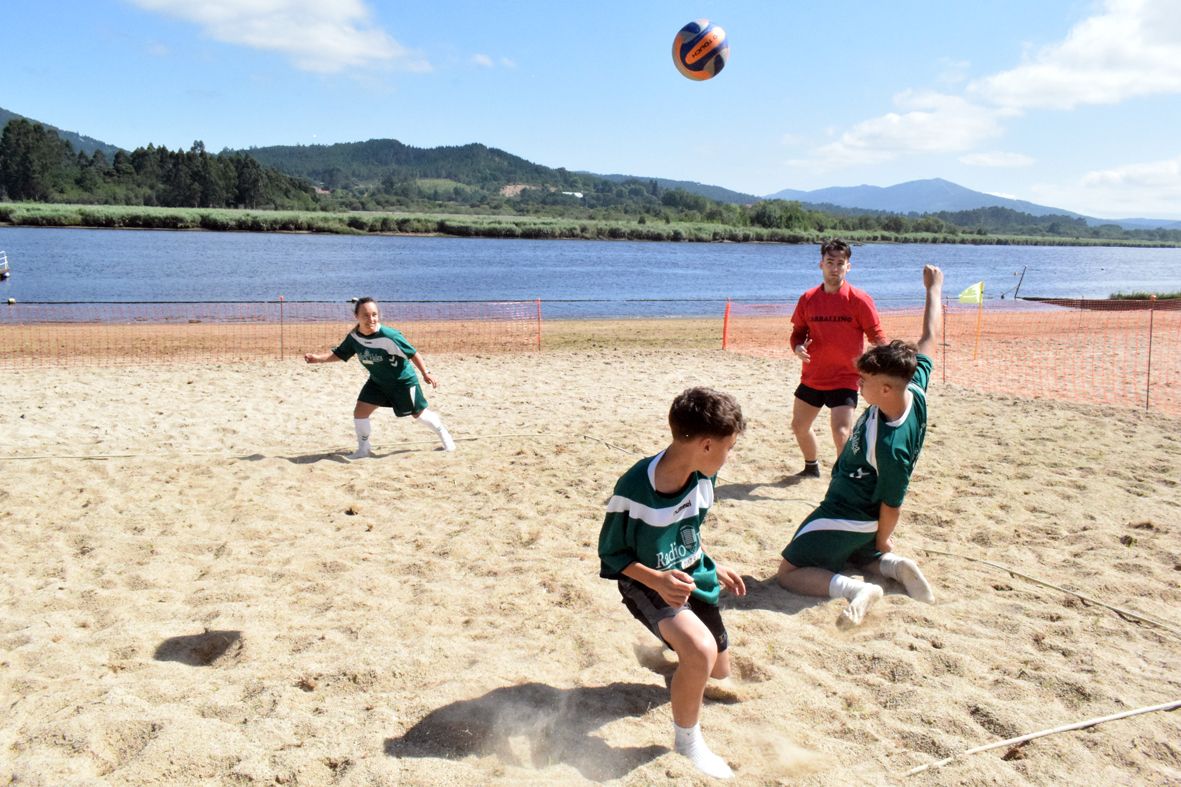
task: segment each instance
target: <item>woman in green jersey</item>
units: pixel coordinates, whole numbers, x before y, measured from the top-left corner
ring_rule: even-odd
[[[420,355],[398,330],[381,325],[378,303],[372,298],[364,297],[357,301],[353,310],[358,322],[337,348],[328,352],[304,354],[308,364],[346,361],[355,355],[369,372],[369,378],[359,393],[354,412],[354,422],[358,443],[357,450],[348,456],[351,460],[370,456],[371,415],[380,407],[391,407],[397,417],[410,416],[436,433],[442,442],[443,451],[453,451],[456,445],[438,415],[429,409],[415,370],[422,374],[422,379],[435,388],[438,384]]]

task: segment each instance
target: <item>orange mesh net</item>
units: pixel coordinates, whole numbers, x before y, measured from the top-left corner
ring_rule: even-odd
[[[1037,302],[988,302],[982,307],[947,302],[935,379],[991,393],[1133,407],[1181,416],[1181,301],[1083,300],[1050,300]],[[788,358],[793,304],[731,304],[725,321],[724,346],[738,353]],[[921,332],[922,308],[912,307],[893,308],[879,303],[883,328],[888,337],[915,340]]]
[[[0,368],[102,363],[121,364],[204,361],[241,361],[291,358],[336,347],[354,323],[349,320],[349,304],[277,301],[258,303],[28,303],[0,305]],[[426,352],[507,352],[536,350],[540,348],[541,303],[534,302],[382,302],[382,321],[401,330],[412,344]]]

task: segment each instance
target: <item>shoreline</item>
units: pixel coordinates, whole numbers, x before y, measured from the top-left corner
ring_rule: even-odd
[[[224,232],[274,232],[286,234],[328,234],[366,236],[471,237],[528,240],[617,240],[658,242],[815,244],[828,236],[822,232],[788,230],[687,221],[649,221],[534,215],[419,213],[392,211],[345,212],[214,208],[175,208],[138,206],[37,203],[0,203],[0,227],[79,229],[140,229]],[[840,234],[852,244],[937,244],[987,246],[1003,245],[1077,247],[1181,248],[1178,242],[1040,236],[978,235],[966,230],[958,233],[896,233],[885,230],[862,231],[850,230]]]

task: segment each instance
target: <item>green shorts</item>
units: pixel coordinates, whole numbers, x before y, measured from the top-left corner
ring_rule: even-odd
[[[802,524],[782,553],[782,557],[797,568],[810,567],[820,567],[838,574],[847,563],[863,565],[881,557],[882,553],[876,547],[877,522],[837,519],[828,517],[815,510]]]
[[[358,396],[358,401],[382,407],[392,407],[396,416],[400,417],[418,414],[427,408],[428,403],[417,380],[414,384],[394,386],[382,386],[371,379],[366,382]]]

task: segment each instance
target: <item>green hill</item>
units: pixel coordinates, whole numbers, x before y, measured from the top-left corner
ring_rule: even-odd
[[[762,197],[734,191],[723,187],[700,183],[695,181],[687,181],[658,178],[641,177],[617,174],[595,175],[591,173],[578,173],[582,174],[591,174],[595,177],[600,177],[615,183],[622,183],[634,181],[649,183],[653,182],[662,190],[682,190],[692,194],[696,194],[721,203],[744,205],[753,204],[763,199]]]
[[[461,146],[444,146],[433,148],[416,148],[392,139],[375,139],[370,141],[327,145],[253,147],[239,152],[247,154],[265,166],[273,167],[290,175],[307,178],[329,189],[378,189],[390,191],[400,183],[423,181],[449,181],[493,192],[510,185],[521,184],[565,190],[579,190],[589,185],[587,177],[535,164],[501,150],[474,143]]]
[[[41,125],[54,132],[62,139],[69,143],[74,150],[83,152],[91,156],[97,151],[101,151],[110,160],[121,148],[72,131],[64,131],[51,125],[10,111],[0,107],[0,133],[12,119],[25,119]]]

